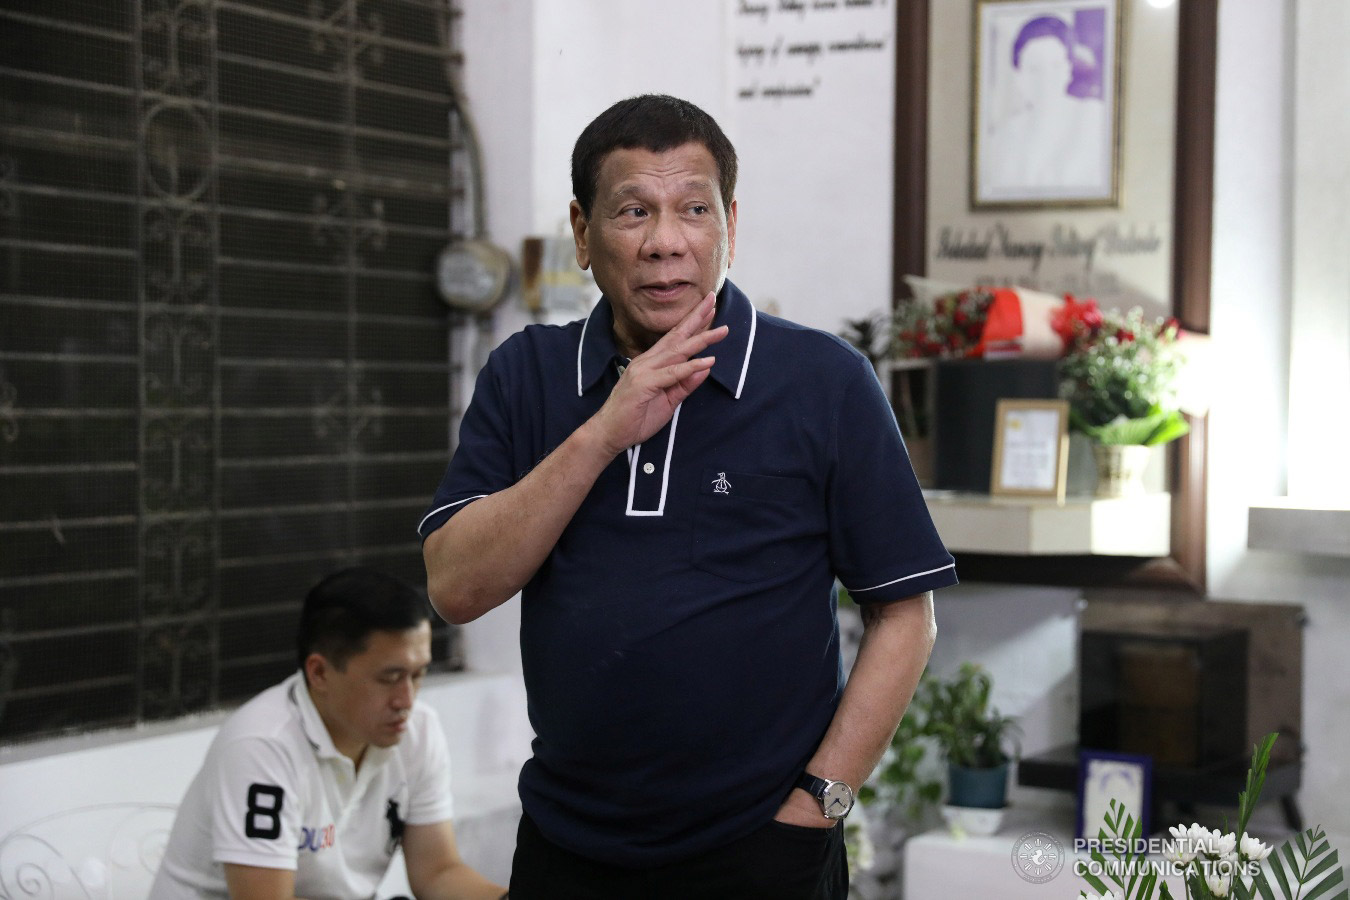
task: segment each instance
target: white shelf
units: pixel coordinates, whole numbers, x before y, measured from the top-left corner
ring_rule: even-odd
[[[985,494],[927,490],[923,492],[937,530],[950,551],[1024,556],[1047,555],[1096,555],[1152,557],[1167,556],[1170,551],[1170,493],[1152,493],[1122,498],[1068,497],[1062,505],[1052,500],[997,497]]]
[[[1275,498],[1265,502],[1253,504],[1249,509],[1248,522],[1248,548],[1295,553],[1350,557],[1350,508],[1335,507],[1324,501],[1299,501],[1286,498]]]

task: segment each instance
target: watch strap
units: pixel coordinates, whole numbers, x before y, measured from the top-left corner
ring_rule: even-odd
[[[804,790],[810,794],[818,800],[823,800],[824,794],[828,784],[826,780],[812,775],[803,771],[799,777],[795,786]]]

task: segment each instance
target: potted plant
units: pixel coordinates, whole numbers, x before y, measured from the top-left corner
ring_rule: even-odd
[[[1062,396],[1070,402],[1070,428],[1091,438],[1098,472],[1098,495],[1120,496],[1142,492],[1142,472],[1152,448],[1185,435],[1189,428],[1180,410],[1176,390],[1183,359],[1177,347],[1179,329],[1175,319],[1148,320],[1137,306],[1126,314],[1099,310],[1094,300],[1077,302],[1070,296],[1053,318],[1053,326],[1064,341],[1065,351],[1060,366]]]
[[[876,770],[858,792],[863,814],[845,828],[855,896],[866,898],[897,895],[905,839],[932,826],[943,794],[943,757],[947,763],[948,803],[941,811],[953,828],[972,833],[991,833],[997,829],[1005,801],[1008,755],[1001,749],[1017,728],[1012,717],[1001,716],[987,704],[992,681],[987,671],[967,662],[950,681],[926,673]],[[994,808],[973,808],[980,798],[966,795],[966,772],[998,772],[999,793]],[[846,592],[840,590],[841,628],[854,610]]]
[[[1006,748],[1007,742],[1015,736],[1017,729],[1015,717],[1001,715],[989,702],[993,682],[988,672],[978,665],[969,662],[962,665],[951,680],[927,679],[920,687],[921,705],[926,714],[925,732],[933,737],[946,760],[948,769],[948,801],[950,806],[981,809],[1001,809],[1005,806],[1010,756]]]

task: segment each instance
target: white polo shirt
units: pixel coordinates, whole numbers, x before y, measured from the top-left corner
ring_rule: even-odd
[[[368,747],[358,772],[352,761],[337,751],[308,693],[302,672],[254,697],[224,722],[179,809],[151,895],[151,900],[182,900],[186,898],[228,898],[223,863],[294,870],[296,895],[310,900],[370,898],[385,874],[397,845],[392,818],[411,824],[433,824],[451,819],[450,760],[438,718],[430,707],[416,702],[401,741],[391,748]]]

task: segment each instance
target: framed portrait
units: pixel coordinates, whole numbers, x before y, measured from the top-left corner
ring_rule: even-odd
[[[1116,206],[1119,200],[1120,53],[1123,0],[975,0],[972,76],[971,207],[994,209],[1072,206]]]
[[[1064,499],[1067,476],[1068,446],[1068,402],[1063,400],[1005,399],[997,400],[990,493],[997,495],[1053,498],[1061,503]]]
[[[1126,754],[1092,750],[1079,750],[1077,822],[1075,836],[1080,839],[1094,837],[1105,821],[1112,800],[1121,803],[1130,817],[1140,824],[1142,836],[1147,837],[1151,832],[1151,802],[1153,765],[1151,756]]]

